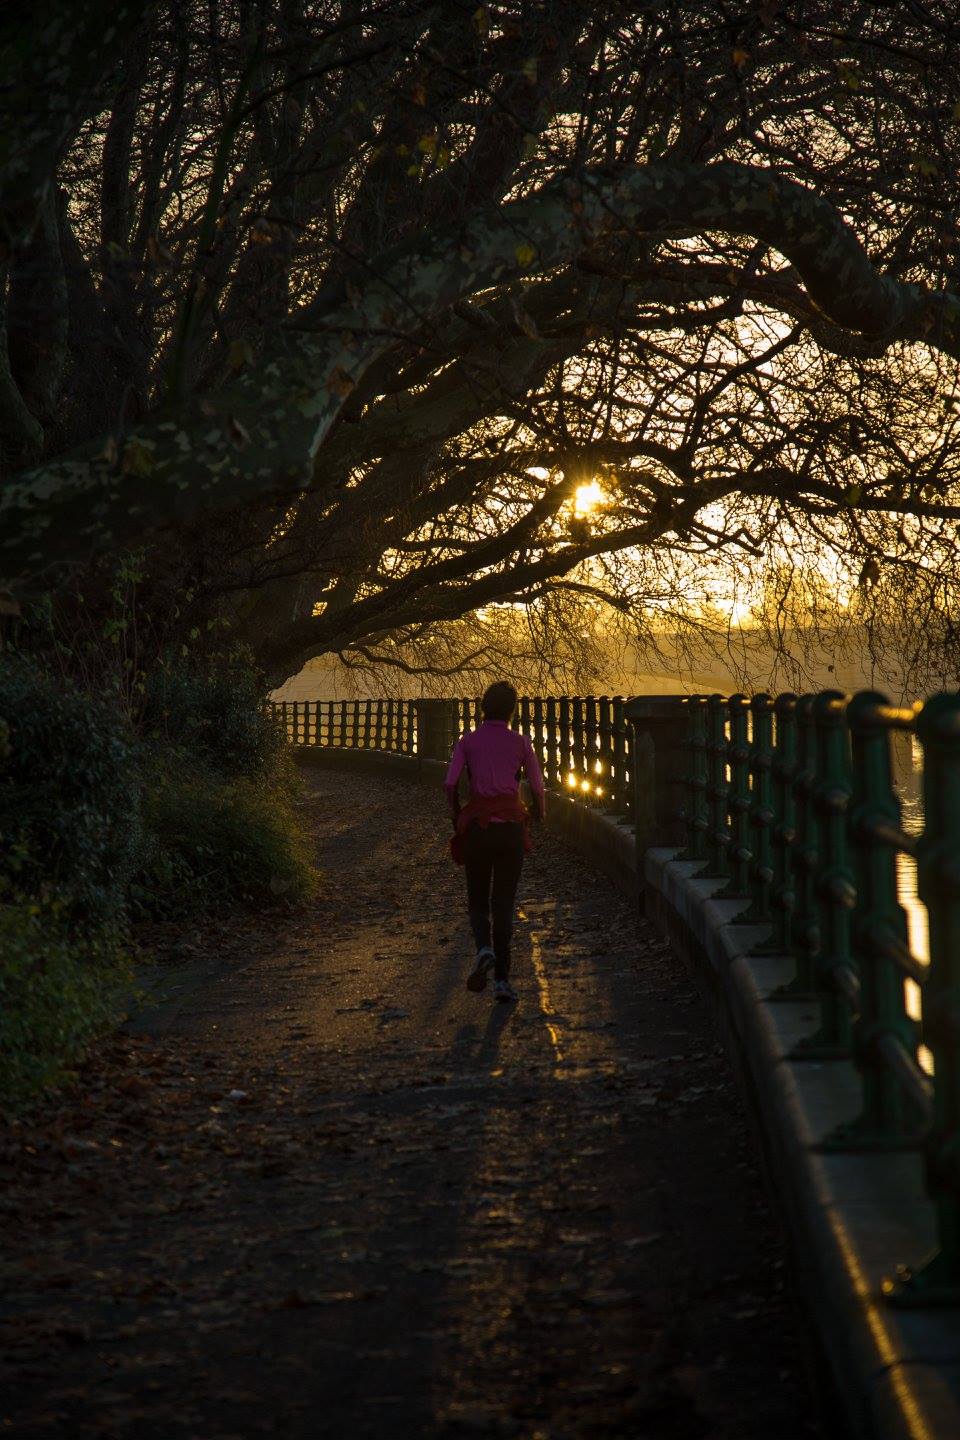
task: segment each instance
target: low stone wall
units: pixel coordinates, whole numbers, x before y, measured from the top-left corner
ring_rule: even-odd
[[[820,1006],[815,1000],[779,998],[775,992],[794,976],[794,963],[787,955],[755,956],[748,952],[771,933],[768,926],[737,923],[746,902],[715,897],[723,881],[697,877],[704,865],[677,860],[675,849],[651,849],[644,858],[648,911],[712,992],[727,1044],[758,1123],[768,1165],[793,1242],[798,1276],[847,1411],[851,1434],[877,1440],[951,1440],[960,1435],[960,1309],[897,1310],[883,1298],[882,1282],[900,1263],[917,1269],[935,1247],[935,1215],[925,1190],[919,1152],[833,1152],[819,1148],[836,1126],[853,1119],[860,1110],[860,1080],[850,1060],[792,1059],[793,1046],[820,1026]]]
[[[697,878],[703,866],[677,860],[675,849],[647,849],[641,872],[631,826],[566,795],[549,794],[546,824],[643,905],[712,996],[718,1021],[755,1121],[770,1177],[793,1242],[796,1274],[847,1415],[848,1433],[866,1440],[956,1440],[960,1435],[960,1310],[896,1310],[882,1298],[881,1281],[897,1263],[918,1266],[934,1246],[934,1214],[924,1188],[921,1157],[915,1152],[827,1153],[817,1147],[835,1126],[858,1113],[859,1080],[850,1061],[791,1060],[795,1041],[817,1029],[820,1009],[816,1001],[772,999],[772,992],[794,975],[793,961],[785,956],[753,957],[749,949],[768,934],[768,927],[736,923],[746,902],[715,898],[721,881]],[[299,755],[305,765],[393,774],[437,788],[439,814],[443,763],[370,751],[304,749]]]

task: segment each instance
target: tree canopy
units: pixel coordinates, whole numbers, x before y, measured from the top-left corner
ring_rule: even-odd
[[[147,553],[142,603],[187,633],[215,622],[249,643],[277,680],[323,652],[375,655],[501,603],[603,602],[626,614],[680,624],[724,594],[741,568],[757,577],[757,616],[775,630],[798,596],[809,614],[829,595],[856,595],[859,615],[901,620],[905,594],[923,608],[925,640],[951,646],[956,615],[958,489],[955,388],[960,345],[960,33],[950,6],[914,3],[689,4],[461,3],[457,0],[180,0],[69,7],[47,0],[31,15],[0,18],[0,91],[10,141],[1,159],[0,579],[19,592],[91,593],[90,572],[125,546]]]

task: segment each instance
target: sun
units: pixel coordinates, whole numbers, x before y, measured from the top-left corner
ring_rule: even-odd
[[[600,484],[595,480],[588,483],[579,485],[576,490],[574,501],[574,511],[577,516],[585,516],[606,502],[608,498]]]

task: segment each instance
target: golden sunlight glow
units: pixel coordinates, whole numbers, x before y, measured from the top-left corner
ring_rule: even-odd
[[[575,493],[574,506],[575,514],[579,516],[587,515],[596,508],[606,502],[608,498],[601,485],[596,481],[578,486]]]

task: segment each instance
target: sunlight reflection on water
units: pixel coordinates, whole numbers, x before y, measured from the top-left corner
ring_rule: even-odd
[[[919,835],[923,830],[922,769],[922,752],[915,738],[908,734],[893,734],[892,743],[895,784],[902,803],[903,829],[910,834]],[[899,853],[897,859],[898,897],[907,917],[910,950],[918,960],[929,964],[929,940],[927,910],[917,894],[917,868],[915,858]],[[920,988],[912,979],[904,982],[907,1013],[914,1019],[920,1019]],[[918,1052],[921,1065],[929,1073],[933,1073],[933,1058],[927,1047],[921,1046]]]

